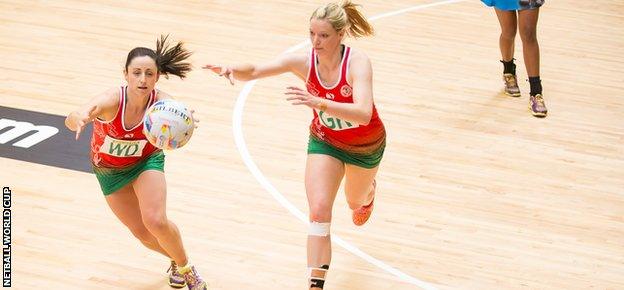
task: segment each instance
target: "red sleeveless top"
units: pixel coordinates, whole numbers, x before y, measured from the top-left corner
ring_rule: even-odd
[[[364,154],[369,154],[377,150],[385,144],[385,129],[374,104],[371,119],[368,125],[362,125],[355,123],[346,121],[332,116],[325,112],[314,109],[313,112],[314,116],[310,127],[310,131],[313,136],[337,148],[351,153]],[[333,101],[343,103],[353,103],[352,92],[352,87],[347,80],[348,69],[350,60],[351,48],[345,46],[341,64],[340,77],[337,83],[330,87],[324,86],[320,80],[317,68],[317,62],[318,58],[314,49],[311,50],[310,65],[306,83],[307,91],[312,95]]]
[[[91,142],[91,160],[94,166],[98,167],[117,168],[122,168],[137,163],[154,152],[160,150],[147,141],[143,131],[143,120],[132,128],[126,129],[124,122],[125,109],[127,101],[127,87],[123,86],[120,89],[120,96],[119,105],[115,116],[112,120],[107,122],[96,118],[93,122],[93,132]],[[155,90],[151,91],[146,109],[155,102],[156,96]]]

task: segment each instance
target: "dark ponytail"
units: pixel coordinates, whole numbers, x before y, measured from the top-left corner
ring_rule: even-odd
[[[179,77],[182,78],[186,77],[186,74],[191,71],[192,67],[190,63],[181,61],[186,60],[192,53],[186,50],[183,46],[183,42],[179,42],[171,48],[167,40],[168,36],[161,35],[160,40],[157,41],[156,56],[156,62],[160,73],[166,76],[170,73]]]
[[[168,35],[161,35],[157,42],[156,49],[155,51],[151,49],[143,47],[136,47],[129,52],[125,65],[126,71],[130,63],[135,57],[148,56],[154,60],[156,64],[159,73],[168,77],[168,74],[172,74],[184,79],[187,73],[191,71],[192,67],[190,63],[184,62],[192,53],[186,50],[183,46],[183,42],[179,42],[171,48],[168,39]]]

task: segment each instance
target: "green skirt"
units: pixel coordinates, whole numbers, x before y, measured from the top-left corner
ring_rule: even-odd
[[[335,147],[319,139],[314,136],[310,135],[308,145],[308,154],[322,154],[331,156],[345,163],[350,164],[369,169],[377,167],[381,163],[385,148],[385,143],[378,149],[369,154],[360,154],[348,152]]]
[[[148,157],[136,164],[121,168],[115,168],[97,167],[93,166],[93,171],[97,178],[103,193],[105,196],[109,195],[122,188],[136,179],[143,171],[150,170],[156,170],[164,172],[164,160],[165,154],[161,151],[156,151]]]

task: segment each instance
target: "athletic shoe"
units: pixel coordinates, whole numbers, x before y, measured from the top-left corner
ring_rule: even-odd
[[[503,78],[505,86],[504,90],[507,95],[513,97],[518,97],[522,94],[520,94],[520,90],[518,86],[517,79],[516,75],[511,74],[506,72],[503,76]]]

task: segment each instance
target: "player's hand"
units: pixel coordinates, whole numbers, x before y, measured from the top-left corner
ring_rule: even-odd
[[[284,94],[288,96],[286,100],[291,101],[292,105],[305,105],[309,107],[314,109],[318,109],[320,104],[323,99],[312,95],[307,91],[295,86],[289,86]]]
[[[78,140],[80,135],[87,124],[95,119],[99,115],[100,111],[99,107],[97,105],[93,105],[86,114],[76,113],[72,113],[72,116],[70,116],[70,124],[74,123],[73,124],[73,130],[76,131],[75,139]]]
[[[231,85],[234,85],[233,69],[223,66],[207,64],[202,67],[203,69],[207,69],[212,71],[220,76],[227,78]]]
[[[197,128],[198,127],[197,123],[198,123],[201,121],[194,116],[195,110],[191,109],[190,111],[191,115],[191,117],[195,125],[194,124],[194,128]]]

